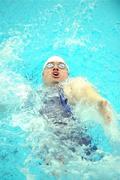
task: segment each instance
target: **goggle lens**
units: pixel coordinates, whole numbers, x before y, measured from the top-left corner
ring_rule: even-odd
[[[65,69],[66,67],[67,66],[63,63],[59,63],[58,65],[57,63],[57,67],[61,69]],[[49,68],[50,69],[54,67],[56,65],[53,63],[47,63],[46,68]]]
[[[53,68],[54,66],[54,64],[53,63],[49,63],[45,66],[48,68]]]
[[[59,63],[61,64],[58,64],[58,67],[61,69],[65,69],[66,67],[67,66],[63,63]]]

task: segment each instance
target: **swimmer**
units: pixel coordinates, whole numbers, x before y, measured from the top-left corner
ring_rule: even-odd
[[[73,154],[76,150],[78,148],[84,147],[83,154],[79,155],[84,159],[86,159],[97,150],[97,146],[92,142],[92,139],[87,133],[86,127],[83,127],[81,121],[78,128],[78,120],[73,113],[72,108],[78,103],[82,101],[83,104],[88,104],[89,106],[93,105],[97,106],[97,110],[103,119],[104,123],[107,125],[111,124],[113,112],[111,107],[107,100],[105,99],[99,94],[97,92],[90,82],[81,77],[69,78],[69,67],[62,58],[57,56],[53,56],[46,61],[44,65],[42,74],[43,78],[43,86],[41,90],[45,89],[44,93],[42,94],[42,91],[37,91],[43,96],[41,102],[43,102],[41,107],[39,110],[40,115],[44,117],[47,121],[49,126],[52,128],[53,132],[57,139],[59,139],[59,143],[68,148]],[[54,153],[55,159],[60,160],[63,154],[59,153]]]
[[[92,84],[81,77],[72,78],[68,78],[69,74],[69,70],[68,66],[62,58],[57,56],[52,56],[54,57],[50,57],[46,62],[43,69],[43,81],[46,87],[50,87],[53,86],[58,85],[62,86],[63,92],[65,96],[70,104],[74,105],[80,101],[87,103],[91,106],[91,105],[95,105],[97,108],[97,110],[100,114],[101,115],[104,122],[107,125],[111,124],[113,118],[113,114],[112,109],[110,105],[107,100],[100,95],[92,85]]]

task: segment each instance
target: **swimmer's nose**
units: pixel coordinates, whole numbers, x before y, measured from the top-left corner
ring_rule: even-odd
[[[59,70],[56,66],[55,68],[54,66],[53,71],[59,71]]]

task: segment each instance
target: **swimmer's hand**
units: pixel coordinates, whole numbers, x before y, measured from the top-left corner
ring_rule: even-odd
[[[101,100],[99,103],[99,110],[101,114],[104,119],[104,123],[107,125],[110,125],[112,121],[113,117],[113,114],[112,109],[109,104],[106,100]]]

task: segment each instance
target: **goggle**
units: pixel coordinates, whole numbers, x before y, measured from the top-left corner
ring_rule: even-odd
[[[50,69],[55,67],[55,63],[50,62],[46,64],[45,68],[46,68]],[[67,67],[64,63],[60,62],[62,63],[56,64],[58,68],[63,69],[67,69]]]

